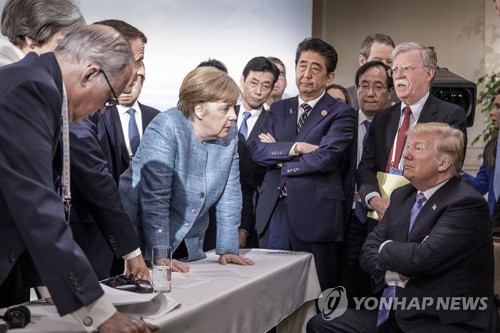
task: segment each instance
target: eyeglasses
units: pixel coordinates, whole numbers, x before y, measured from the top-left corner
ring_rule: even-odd
[[[406,74],[409,72],[418,68],[423,68],[428,66],[421,66],[415,67],[407,65],[404,65],[400,67],[394,67],[390,68],[387,72],[390,77],[393,77],[394,74],[399,72],[400,71],[404,73],[402,74]]]
[[[108,99],[104,104],[105,107],[113,107],[119,104],[117,95],[115,93],[105,72],[101,69],[100,71],[103,75],[109,87],[114,98],[114,99],[112,98]]]
[[[368,84],[362,84],[358,86],[358,90],[363,93],[368,93],[370,90],[371,88],[377,94],[378,94],[387,89],[387,87],[382,85],[377,84],[373,86]]]

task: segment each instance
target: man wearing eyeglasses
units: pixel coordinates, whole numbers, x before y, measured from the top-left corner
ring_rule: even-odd
[[[126,272],[134,275],[140,279],[147,279],[149,274],[140,249],[140,242],[129,218],[123,208],[117,187],[120,171],[121,156],[120,152],[121,146],[116,144],[117,140],[115,135],[117,131],[111,117],[107,118],[105,113],[107,109],[117,106],[122,95],[133,94],[135,86],[140,84],[144,75],[144,68],[142,62],[144,55],[144,43],[140,37],[141,32],[123,21],[109,20],[97,24],[110,26],[119,32],[129,41],[136,63],[132,77],[127,87],[120,96],[117,92],[108,72],[100,71],[109,88],[109,99],[98,113],[80,123],[70,125],[71,168],[72,173],[71,184],[73,195],[71,212],[69,221],[75,240],[84,251],[99,279],[103,279]],[[135,32],[134,38],[130,38],[129,30]],[[129,154],[126,154],[128,164]]]
[[[363,147],[366,140],[371,123],[376,114],[384,108],[391,95],[393,88],[392,80],[389,76],[387,72],[390,67],[381,61],[370,61],[361,66],[357,71],[355,75],[355,85],[357,89],[357,94],[360,107],[357,113],[358,136],[355,138],[357,145],[356,166],[359,165],[363,151]],[[342,284],[346,289],[348,297],[359,297],[368,296],[371,282],[370,276],[363,272],[359,263],[359,258],[362,246],[369,232],[371,232],[377,223],[373,220],[367,218],[367,212],[362,203],[358,192],[356,190],[353,200],[354,204],[352,209],[344,247],[343,265],[342,274]]]
[[[362,203],[368,208],[377,212],[379,219],[382,219],[389,204],[389,199],[381,197],[376,175],[377,171],[401,175],[405,162],[403,157],[406,137],[405,133],[407,129],[417,123],[436,122],[443,122],[460,129],[466,135],[466,117],[464,109],[456,105],[439,100],[429,93],[430,87],[435,75],[437,64],[436,54],[432,49],[416,42],[406,42],[398,45],[392,53],[393,66],[388,72],[393,79],[394,89],[401,102],[377,113],[371,125],[357,173],[356,179]]]
[[[395,46],[394,42],[390,36],[382,33],[377,33],[375,34],[366,36],[361,45],[359,57],[359,65],[361,66],[370,61],[380,61],[390,67],[392,63],[391,54]],[[356,85],[346,88],[351,98],[351,104],[356,111],[359,108],[358,95],[358,90]],[[399,100],[393,90],[389,100],[386,101],[385,107],[389,107],[399,102]]]

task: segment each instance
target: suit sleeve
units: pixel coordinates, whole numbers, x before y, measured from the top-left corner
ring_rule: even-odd
[[[476,176],[475,177],[464,171],[463,174],[469,184],[477,191],[482,195],[486,194],[489,190],[489,183],[487,165],[487,154],[486,149],[483,152],[483,162]]]
[[[5,218],[0,224],[5,227],[2,232],[10,232],[14,235],[20,235],[32,259],[41,278],[50,291],[60,315],[65,315],[93,302],[103,294],[93,270],[82,251],[75,243],[69,226],[65,219],[62,199],[55,190],[54,181],[56,174],[53,169],[55,149],[60,139],[60,126],[62,98],[61,94],[55,87],[44,82],[29,80],[1,93],[0,106],[3,116],[0,126],[0,173],[3,178],[1,189],[7,212],[1,212],[13,222],[17,232],[12,231],[12,224],[5,224]]]
[[[95,221],[115,256],[119,258],[137,249],[141,245],[131,223],[123,208],[116,183],[108,170],[106,161],[95,134],[92,130],[92,123],[87,120],[79,124],[75,123],[70,124],[71,171],[72,177],[73,190],[78,191],[81,201],[91,213]]]
[[[378,256],[378,264],[382,267],[397,272],[406,276],[415,278],[429,276],[446,270],[463,260],[479,249],[484,246],[485,242],[491,242],[489,235],[491,227],[488,208],[486,202],[480,198],[470,196],[450,204],[437,221],[427,238],[419,242],[410,242],[404,243],[392,242],[385,245]]]
[[[333,118],[325,134],[321,139],[318,149],[311,153],[302,154],[293,158],[289,161],[283,163],[282,170],[282,174],[289,177],[313,174],[320,172],[328,172],[337,168],[353,139],[354,131],[354,124],[356,116],[352,109],[339,109]]]
[[[295,142],[289,142],[279,141],[277,140],[275,131],[277,112],[281,111],[272,106],[260,132],[263,133],[270,133],[278,142],[270,143],[262,143],[257,136],[249,145],[250,155],[253,161],[264,166],[273,166],[280,162],[286,161],[293,157],[289,155],[290,150]]]

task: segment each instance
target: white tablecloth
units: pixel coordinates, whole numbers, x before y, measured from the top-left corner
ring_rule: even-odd
[[[278,332],[303,332],[308,319],[315,313],[314,301],[321,293],[312,255],[308,253],[258,250],[249,251],[241,251],[257,263],[253,266],[227,265],[232,269],[236,269],[248,278],[230,278],[216,279],[208,283],[188,289],[174,288],[168,296],[181,302],[181,307],[159,318],[149,321],[160,327],[160,332],[201,332],[205,333],[242,332],[266,332],[279,323]],[[80,326],[69,316],[58,317],[54,307],[45,305],[31,305],[34,323],[27,326],[22,332],[81,332]],[[223,268],[218,262],[218,256],[210,252],[207,259],[189,263],[191,268]]]

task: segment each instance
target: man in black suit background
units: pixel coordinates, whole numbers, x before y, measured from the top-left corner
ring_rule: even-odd
[[[130,317],[120,314],[106,298],[89,263],[80,247],[75,244],[71,230],[66,221],[59,179],[63,170],[69,169],[67,162],[67,135],[63,130],[69,121],[80,121],[103,107],[112,94],[112,88],[121,93],[127,87],[134,72],[133,56],[128,42],[113,30],[107,27],[86,26],[70,32],[59,44],[53,53],[46,53],[40,56],[30,52],[22,61],[1,68],[0,92],[0,108],[2,116],[0,135],[0,171],[2,175],[0,205],[0,267],[0,307],[11,306],[20,301],[9,293],[20,283],[25,289],[46,284],[60,315],[72,314],[87,331],[123,332],[129,330],[150,332],[144,323],[135,323]]]
[[[119,143],[118,135],[121,131],[121,125],[119,121],[115,123],[112,117],[112,109],[108,108],[104,114],[96,114],[90,119],[86,120],[79,124],[71,124],[70,128],[71,136],[71,159],[72,173],[76,176],[71,178],[74,195],[70,220],[75,240],[82,248],[92,265],[99,279],[124,273],[124,258],[132,273],[141,278],[147,278],[148,274],[145,262],[139,248],[140,244],[129,218],[124,211],[117,188],[120,173],[128,166],[129,156],[125,143]],[[134,55],[137,74],[132,86],[118,97],[114,103],[118,103],[122,97],[127,101],[130,96],[138,95],[142,86],[144,71],[143,61],[144,55],[144,42],[146,38],[142,32],[125,22],[117,20],[106,20],[96,24],[112,27],[128,39]],[[137,100],[131,101],[133,105]],[[148,115],[148,120],[153,119]],[[116,105],[112,108],[116,111]]]
[[[424,123],[416,125],[408,131],[407,148],[404,157],[406,161],[403,174],[411,183],[395,190],[392,194],[390,204],[382,220],[368,237],[363,247],[360,260],[362,268],[371,275],[376,284],[376,291],[383,291],[382,297],[390,304],[387,308],[371,310],[349,309],[342,315],[330,321],[323,319],[320,313],[308,323],[308,332],[443,332],[447,333],[472,332],[494,332],[498,316],[493,300],[493,250],[491,236],[491,223],[488,206],[484,198],[459,177],[464,157],[464,136],[461,131],[442,123]]]
[[[375,210],[381,220],[389,204],[389,198],[381,198],[380,191],[376,176],[377,172],[384,172],[400,174],[404,165],[402,154],[404,150],[405,130],[403,126],[406,122],[407,128],[411,127],[417,123],[434,122],[443,122],[460,129],[466,137],[466,121],[465,110],[457,105],[445,102],[436,98],[429,93],[430,87],[435,75],[437,64],[436,53],[431,49],[417,42],[400,43],[392,53],[393,67],[388,71],[393,79],[394,89],[401,102],[377,113],[370,127],[361,159],[356,175],[356,179],[361,200],[369,209]],[[404,148],[399,152],[398,147]]]
[[[242,99],[241,103],[235,106],[235,111],[238,117],[237,124],[239,131],[239,144],[238,148],[240,156],[240,179],[243,195],[243,202],[241,224],[239,230],[239,235],[240,247],[258,247],[258,238],[255,228],[255,206],[258,199],[258,189],[262,183],[266,170],[266,168],[257,164],[251,160],[248,150],[248,144],[257,138],[260,133],[261,128],[267,116],[267,111],[264,105],[273,90],[274,85],[280,75],[279,70],[270,60],[265,57],[259,56],[251,59],[244,68],[240,81],[240,86],[242,90]]]

